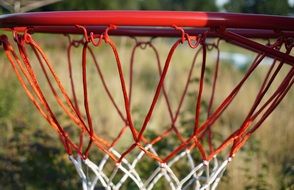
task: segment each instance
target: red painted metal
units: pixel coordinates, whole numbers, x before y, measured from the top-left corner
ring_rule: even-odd
[[[248,14],[226,13],[193,12],[157,11],[70,11],[64,12],[60,12],[40,12],[16,14],[6,15],[0,16],[0,28],[32,26],[71,26],[75,25],[94,26],[105,26],[111,24],[121,26],[156,26],[169,27],[173,25],[176,25],[180,27],[214,27],[235,28],[258,29],[285,30],[294,31],[294,18],[292,17]]]
[[[157,28],[159,27],[138,27],[132,26],[134,27],[119,27],[115,30],[110,30],[108,34],[116,36],[144,36],[159,37],[157,36],[164,37],[178,37],[182,34],[179,31],[172,28],[163,27]],[[249,38],[255,38],[264,39],[275,38],[281,36],[281,33],[273,30],[255,29],[234,29],[230,28],[226,30]],[[37,26],[29,28],[28,33],[54,33],[58,34],[62,33],[67,34],[83,34],[83,30],[74,26]],[[208,28],[188,28],[184,31],[190,35],[198,35],[204,33],[202,32],[207,32],[207,37],[217,37],[220,35],[216,31]],[[92,32],[96,34],[99,34],[104,32],[106,28],[105,26],[90,26],[86,27],[88,33]],[[294,37],[294,31],[283,31],[283,36],[288,37]],[[17,27],[12,29],[15,31],[22,32],[26,31],[26,27]],[[6,30],[10,30],[9,28]]]
[[[294,57],[285,53],[279,51],[263,45],[256,42],[252,40],[250,40],[244,37],[237,34],[233,33],[229,31],[225,31],[220,33],[220,37],[232,43],[238,44],[237,45],[259,53],[266,53],[264,54],[270,57],[282,61],[280,62],[284,62],[292,66],[294,66]]]
[[[256,52],[265,52],[270,57],[276,58],[292,65],[294,61],[292,56],[286,54],[278,51],[273,50],[263,45],[257,43],[245,38],[276,38],[281,36],[286,37],[294,37],[294,17],[290,17],[270,15],[242,14],[234,13],[189,12],[177,11],[68,11],[66,12],[59,11],[55,12],[41,12],[14,14],[0,16],[0,28],[8,30],[23,31],[27,29],[31,33],[53,33],[76,34],[81,34],[85,31],[75,25],[80,25],[84,27],[88,33],[93,32],[96,34],[103,33],[108,25],[114,25],[118,26],[116,30],[110,30],[108,34],[112,35],[125,36],[178,37],[182,34],[179,30],[175,30],[173,26],[181,27],[185,28],[185,33],[192,35],[197,35],[206,32],[208,37],[220,37],[238,45]]]

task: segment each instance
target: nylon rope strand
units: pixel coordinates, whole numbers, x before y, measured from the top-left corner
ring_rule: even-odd
[[[148,46],[150,46],[154,51],[156,55],[159,72],[160,76],[161,74],[161,68],[160,64],[159,57],[157,50],[154,45],[150,42],[140,42],[136,41],[136,43],[132,51],[131,58],[130,69],[130,73],[134,73],[132,72],[133,68],[134,56],[136,48],[140,47],[143,49],[144,49]],[[194,59],[192,65],[189,71],[189,74],[187,82],[185,86],[185,89],[182,96],[181,95],[181,100],[177,110],[176,115],[178,115],[180,107],[181,107],[183,99],[185,96],[187,89],[191,76],[192,70],[194,66],[195,62],[195,58]],[[169,102],[168,99],[167,94],[165,94],[164,98],[165,98],[167,105],[170,106],[168,103]],[[121,183],[126,180],[126,174],[122,179],[120,183]],[[165,90],[164,84],[162,87],[163,93],[166,93]],[[173,126],[166,132],[170,132],[175,126],[171,125]],[[171,113],[171,119],[173,123],[173,117]],[[192,167],[191,169],[195,168],[194,167],[194,165],[192,162]],[[155,143],[156,142],[152,141],[151,144]],[[198,53],[196,53],[195,57],[198,55]],[[142,48],[142,45],[144,45],[144,48]],[[130,77],[130,80],[132,80],[132,77]],[[134,165],[132,168],[133,168],[136,166]],[[163,134],[163,135],[167,135],[168,134]],[[188,155],[190,154],[187,151]],[[132,89],[131,87],[130,85],[130,89]],[[132,84],[132,82],[129,83]],[[132,94],[130,93],[129,93],[130,95]],[[158,142],[160,140],[156,141]],[[180,157],[176,158],[179,159],[179,158]],[[135,162],[132,163],[135,164]],[[175,118],[174,121],[176,120]],[[162,134],[161,136],[162,138]],[[155,138],[157,139],[159,138]],[[179,183],[178,181],[177,183]],[[131,93],[131,90],[130,91]]]
[[[169,66],[173,53],[178,45],[180,44],[181,40],[177,40],[171,48],[166,60],[164,68],[157,86],[156,89],[155,94],[152,101],[151,105],[147,114],[145,118],[140,131],[137,139],[136,140],[137,142],[129,147],[122,155],[122,158],[130,152],[135,148],[137,143],[139,143],[142,137],[143,133],[146,128],[153,111],[154,108],[159,96],[163,83],[164,80],[168,70]],[[154,155],[150,154],[153,158],[158,160],[158,161],[162,162],[160,158]],[[148,151],[145,152],[148,153]],[[143,151],[145,151],[144,149]]]
[[[72,107],[73,109],[71,101],[66,93],[64,88],[53,69],[52,65],[50,64],[43,51],[42,50],[32,38],[29,34],[25,33],[27,36],[27,43],[29,43],[33,49],[38,59],[42,69],[48,82],[52,92],[54,95],[57,101],[66,112],[73,121],[79,126],[84,123],[78,114],[77,118],[74,116],[68,111],[66,109],[63,105],[56,93],[48,77],[48,75],[45,69],[44,70],[44,66],[39,54],[37,53],[38,51],[41,55],[53,76],[67,102],[71,109]]]
[[[239,85],[244,83],[247,79],[251,73],[252,73],[262,60],[264,57],[264,55],[260,56],[261,55],[257,55],[256,59],[253,62],[253,63],[241,81],[228,97],[231,97],[232,93],[236,90],[237,93],[241,87]],[[231,135],[216,149],[214,153],[209,156],[211,159],[213,156],[213,155],[218,153],[222,150],[227,146],[233,142],[237,135],[239,130],[238,130]],[[249,123],[245,121],[241,126],[241,128],[245,126],[245,127],[249,125],[250,121]],[[271,47],[272,48],[274,48],[278,45],[276,44]],[[233,150],[234,148],[234,144],[232,148]],[[226,100],[224,102],[228,100],[226,98]],[[236,95],[235,93],[234,97]],[[232,157],[232,154],[231,155]]]
[[[72,93],[72,97],[74,102],[74,106],[78,115],[81,115],[81,112],[79,107],[76,93],[74,80],[73,79],[72,64],[71,55],[71,51],[72,47],[78,47],[81,42],[82,44],[82,40],[78,41],[72,41],[70,35],[67,35],[69,42],[69,44],[67,48],[67,58],[68,68],[70,83]],[[85,129],[83,127],[80,132],[79,145],[79,152],[83,152],[83,145],[84,139],[83,137],[85,133]]]
[[[77,115],[77,118],[76,119],[70,116],[73,116],[71,115],[68,116],[79,126],[83,129],[86,129],[87,132],[91,134],[91,130],[88,129],[85,124],[80,115],[78,115],[75,110],[73,104],[70,99],[62,84],[60,80],[54,71],[53,67],[52,66],[46,56],[42,50],[40,46],[38,46],[36,42],[29,36],[28,41],[41,55],[48,67],[58,86],[68,105],[75,114],[77,114]],[[96,145],[100,147],[102,151],[107,152],[108,152],[107,147],[109,147],[109,144],[102,138],[96,135],[94,137],[93,133],[91,136],[90,134],[90,143],[92,140],[96,142]],[[86,157],[88,156],[85,154],[83,154],[84,159]],[[113,157],[111,153],[109,151],[109,154]],[[88,149],[87,148],[85,153],[87,153]],[[80,154],[82,153],[77,152]],[[81,144],[79,147],[80,148]]]
[[[181,97],[180,102],[175,115],[173,115],[173,113],[169,99],[164,84],[162,86],[162,90],[163,94],[168,110],[171,121],[171,128],[170,128],[165,131],[159,136],[152,140],[151,140],[150,144],[154,145],[158,142],[163,138],[169,134],[169,132],[174,131],[179,139],[183,142],[184,140],[183,138],[177,129],[175,125],[178,116],[179,110],[180,109],[187,90],[187,89],[191,76],[195,62],[194,61],[190,69],[187,82],[186,81],[185,89],[182,96]],[[142,42],[135,40],[136,44],[133,49],[132,52],[131,56],[130,69],[130,95],[131,97],[132,87],[132,77],[134,61],[134,56],[137,49],[138,48],[145,49],[149,46],[153,51],[156,57],[157,66],[158,70],[159,76],[161,76],[162,72],[160,60],[158,51],[155,46],[151,43],[151,41],[146,42]]]
[[[250,135],[249,134],[251,133],[246,133],[246,131],[250,128],[252,123],[267,105],[272,101],[275,96],[275,94],[279,94],[286,90],[286,87],[279,87],[263,106],[254,114],[254,112],[259,105],[264,96],[268,90],[273,81],[281,69],[284,63],[280,62],[271,77],[270,76],[274,66],[275,66],[276,60],[274,60],[271,67],[270,67],[268,72],[259,91],[248,115],[241,127],[237,132],[234,138],[234,143],[230,154],[232,155],[237,152],[245,142],[246,142]],[[264,114],[262,117],[257,123],[260,124],[264,121],[269,114]],[[271,47],[275,48],[281,45],[279,41],[279,40]],[[286,77],[281,84],[282,85],[286,79],[286,82],[288,77]],[[272,109],[271,106],[267,109],[270,110]],[[285,53],[289,54],[290,50]],[[255,128],[254,125],[253,128]]]
[[[81,26],[76,26],[84,31],[84,36],[86,40],[86,41],[91,42],[94,46],[98,46],[102,43],[102,39],[104,39],[104,40],[107,45],[108,43],[111,48],[115,57],[116,63],[117,63],[117,67],[120,79],[121,86],[125,103],[125,107],[127,118],[128,123],[128,127],[131,129],[133,136],[137,134],[138,133],[134,127],[133,124],[131,116],[129,106],[128,108],[129,103],[128,96],[126,91],[126,87],[122,70],[120,59],[117,51],[116,46],[109,37],[108,34],[108,30],[114,29],[117,27],[113,26],[109,26],[106,30],[102,35],[96,35],[96,36],[92,33],[90,33],[90,38],[87,34],[87,31],[85,27]],[[113,142],[112,144],[113,146],[116,142],[118,140],[125,130],[125,128],[123,128],[120,133],[117,137]],[[117,162],[121,162],[123,159],[124,155],[123,154],[120,156],[120,160]],[[97,36],[100,39],[96,42],[94,41]],[[146,154],[152,155],[154,155],[153,154],[149,152]]]
[[[173,46],[171,48],[166,60],[160,79],[156,88],[155,94],[152,101],[151,105],[147,114],[144,121],[140,131],[139,136],[137,140],[138,142],[141,140],[143,133],[146,128],[150,118],[153,112],[153,110],[156,104],[161,90],[163,85],[163,82],[167,73],[172,56],[175,50],[179,44],[183,42],[182,39],[179,39],[179,40],[175,42]],[[122,154],[122,156],[124,156],[133,150],[136,146],[136,144],[133,144],[129,149]],[[162,162],[161,159],[156,156],[153,156],[151,153],[150,157],[151,156],[155,159],[160,160],[158,161]],[[144,150],[142,151],[145,151],[148,155],[148,151]]]
[[[11,45],[10,45],[6,36],[4,36],[3,44],[5,51],[6,54],[18,78],[26,93],[30,99],[39,111],[44,118],[50,123],[53,128],[58,131],[59,134],[67,152],[67,153],[71,154],[71,150],[70,146],[74,147],[74,145],[70,140],[66,133],[65,132],[59,124],[52,112],[44,96],[40,90],[40,87],[39,87],[37,82],[33,80],[34,75],[31,73],[29,73],[30,68],[29,64],[28,59],[23,60],[26,66],[24,66],[16,54]],[[23,55],[23,51],[24,47],[20,47],[24,45],[24,41],[23,37],[19,35],[15,35],[15,40],[17,43],[21,54]],[[24,79],[23,77],[24,76],[27,81],[35,94],[38,98],[40,102],[40,105],[33,95],[26,84]],[[23,76],[19,73],[18,68],[17,70],[17,65],[23,74]],[[43,105],[45,110],[40,106]],[[17,64],[13,61],[15,60]],[[23,58],[23,56],[20,57]]]
[[[207,118],[211,115],[213,103],[214,103],[216,87],[219,72],[220,58],[220,48],[219,50],[220,39],[217,39],[217,42],[212,44],[211,45],[211,49],[212,51],[214,47],[215,48],[217,52],[216,60],[215,64],[215,68],[212,81],[211,95],[209,101],[207,111]],[[214,149],[212,141],[212,135],[211,126],[208,126],[207,131],[207,132],[204,132],[202,137],[207,133],[209,146],[210,152],[213,152]],[[208,50],[209,50],[209,45],[208,48],[207,46]],[[201,140],[201,137],[200,138]]]
[[[63,144],[64,142],[65,147],[69,154],[73,153],[72,152],[71,148],[69,147],[69,143],[72,147],[72,148],[76,149],[76,147],[74,143],[69,139],[67,134],[62,128],[54,114],[51,109],[39,85],[38,81],[30,63],[30,61],[27,54],[25,46],[25,43],[30,43],[31,37],[27,35],[29,34],[24,33],[23,35],[15,35],[15,38],[17,43],[18,49],[22,59],[25,66],[26,72],[27,70],[28,75],[26,74],[27,79],[35,91],[40,100],[43,104],[47,110],[54,123],[58,126],[59,130],[63,133],[61,137]]]
[[[31,36],[29,39],[31,43],[32,46],[38,50],[38,52],[40,52],[42,57],[43,57],[51,72],[54,77],[55,78],[58,85],[59,86],[62,93],[67,100],[67,101],[71,107],[72,105],[69,99],[67,94],[64,89],[61,83],[57,77],[57,76],[54,72],[53,68],[52,67],[49,63],[48,60],[43,52],[39,46],[33,41],[32,40]],[[94,140],[96,145],[101,148],[102,151],[107,152],[108,152],[107,148],[103,147],[104,146],[105,146],[106,141],[105,141],[96,135],[95,136],[91,136],[91,140],[92,138]],[[110,156],[113,158],[114,158],[112,154],[112,153],[109,152]],[[82,153],[81,152],[77,150],[78,153],[82,155]],[[82,118],[78,115],[78,116],[80,119]],[[80,150],[81,146],[81,144],[79,147]],[[82,123],[84,122],[81,119]],[[73,119],[73,121],[77,121],[75,120]],[[76,147],[75,145],[75,149],[77,149]],[[78,124],[80,123],[75,122]],[[84,154],[83,158],[85,156]],[[102,145],[101,143],[102,141]]]
[[[200,49],[196,51],[196,52],[191,65],[186,82],[184,86],[184,89],[181,96],[180,95],[180,100],[177,108],[174,115],[173,114],[171,110],[171,109],[167,93],[165,89],[164,84],[162,91],[169,109],[171,120],[171,128],[170,128],[165,131],[160,135],[153,140],[152,139],[151,144],[154,144],[158,142],[166,136],[172,131],[174,131],[177,135],[179,137],[180,135],[175,125],[175,124],[177,120],[182,106],[188,90],[189,85],[192,75],[196,61],[196,60],[201,49]],[[163,73],[162,72],[162,70],[159,62],[158,61],[158,66],[159,74]],[[157,57],[159,56],[157,50],[155,49],[154,45],[150,44],[151,48],[155,50],[156,50],[156,53]],[[184,141],[183,137],[181,137],[179,138],[182,142]]]
[[[106,84],[105,77],[104,77],[100,67],[92,49],[90,46],[87,46],[87,48],[93,61],[94,61],[95,67],[97,71],[99,77],[102,83],[103,87],[106,92],[108,97],[115,108],[121,119],[124,121],[125,125],[121,130],[119,134],[111,144],[110,147],[112,147],[117,143],[119,139],[123,134],[127,128],[127,121],[124,117],[121,111],[118,107],[117,103],[115,102],[113,97],[111,93],[110,92],[108,85]],[[68,55],[68,62],[70,79],[72,92],[73,98],[75,102],[75,104],[78,109],[79,110],[78,106],[77,99],[75,91],[75,87],[72,75],[71,56],[71,48],[72,46],[77,47],[87,42],[83,40],[71,40],[70,35],[69,38],[69,43],[67,51]],[[81,132],[81,138],[83,134]],[[77,112],[81,113],[80,112],[80,111]]]

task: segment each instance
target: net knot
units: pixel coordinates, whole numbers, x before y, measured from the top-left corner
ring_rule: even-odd
[[[209,164],[209,161],[205,160],[203,160],[203,164],[206,166],[210,165]]]
[[[159,165],[162,171],[163,170],[164,170],[168,167],[166,163],[164,162],[162,163],[159,164]]]
[[[77,48],[78,47],[82,44],[86,43],[85,42],[83,38],[79,40],[75,40],[71,39],[71,38],[68,34],[68,39],[71,46],[72,44],[72,46]]]
[[[32,41],[33,41],[31,36],[28,32],[28,29],[26,29],[23,34],[19,34],[15,31],[13,31],[13,37],[16,43],[22,46],[24,46],[25,43],[32,43]]]
[[[14,40],[22,45],[25,43],[30,43],[32,42],[32,38],[28,31],[30,30],[27,28],[26,28],[23,33],[24,34],[19,34],[15,31],[13,31]]]
[[[59,134],[61,141],[63,144],[65,148],[65,152],[66,151],[68,155],[72,155],[72,150],[70,146],[69,145],[68,139],[69,137],[67,133],[63,132],[64,133],[60,132],[59,133]]]
[[[142,50],[146,49],[149,44],[150,46],[150,42],[139,42],[139,44],[138,42],[139,46]]]

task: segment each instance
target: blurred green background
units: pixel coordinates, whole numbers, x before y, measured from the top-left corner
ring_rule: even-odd
[[[5,13],[27,11],[43,11],[66,10],[86,10],[90,9],[97,10],[111,9],[124,10],[169,10],[214,11],[240,12],[247,13],[287,15],[290,15],[294,13],[294,0],[123,0],[125,1],[117,0],[111,0],[107,1],[103,0],[42,0],[38,1],[30,0],[1,0],[2,7],[1,12]]]
[[[1,62],[0,69],[0,189],[81,189],[80,181],[73,166],[69,161],[58,138],[39,115],[22,90],[3,51],[0,51],[0,58]],[[260,129],[249,141],[240,154],[230,166],[220,185],[220,189],[229,189],[264,190],[271,189],[290,190],[294,189],[294,137],[293,132],[294,120],[291,116],[294,112],[292,104],[294,96],[293,89],[267,122],[265,127]],[[294,0],[288,0],[172,0],[74,0],[50,1],[43,1],[45,6],[34,4],[34,1],[22,1],[0,0],[1,7],[0,13],[5,14],[14,12],[35,11],[74,10],[109,10],[113,9],[122,10],[130,9],[135,10],[178,10],[235,12],[265,14],[294,15]],[[66,61],[65,54],[59,53],[65,51],[66,41],[61,37],[47,35],[39,41],[47,53],[59,57]],[[129,56],[130,46],[122,50],[127,52],[126,61]],[[276,127],[274,134],[271,127]],[[229,52],[234,53],[233,47]]]

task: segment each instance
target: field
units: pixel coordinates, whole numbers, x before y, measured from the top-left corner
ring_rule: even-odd
[[[1,64],[0,69],[0,124],[0,189],[52,189],[75,189],[80,182],[76,172],[67,157],[58,137],[32,105],[19,84],[5,55],[1,50],[0,55]],[[293,103],[294,93],[292,88],[288,94],[274,112],[252,136],[230,164],[220,184],[219,189],[293,189],[294,179],[294,151],[294,120],[291,116],[294,111]],[[135,128],[139,131],[154,95],[154,90],[159,80],[158,68],[155,55],[150,47],[143,47],[137,49],[134,59],[134,71],[132,101],[132,111]],[[214,125],[213,133],[215,138],[213,145],[217,146],[230,134],[238,128],[246,116],[270,65],[273,61],[268,58],[254,71],[254,75],[248,79],[241,89],[238,95],[221,117]],[[108,140],[113,139],[117,136],[123,123],[107,96],[90,56],[88,54],[89,63],[87,70],[88,89],[90,109],[96,132]],[[233,89],[249,67],[256,54],[236,46],[220,41],[220,66],[212,111]],[[191,48],[186,44],[182,44],[177,48],[171,62],[171,66],[166,77],[165,87],[168,94],[171,108],[175,111],[182,93],[189,71],[196,50]],[[55,70],[67,92],[71,95],[71,87],[69,77],[66,50],[68,42],[67,36],[57,35],[44,35],[32,35],[45,52],[53,65]],[[115,61],[111,50],[106,44],[99,47],[92,47],[114,100],[118,102],[118,110],[124,110],[123,98]],[[201,52],[195,63],[195,71],[190,80],[190,86],[177,123],[180,131],[186,138],[191,131],[190,125],[193,118],[200,76],[201,63],[203,57]],[[169,123],[169,115],[163,94],[161,94],[156,108],[146,130],[146,138],[160,134],[166,129]],[[207,64],[200,122],[205,121],[212,87],[212,79],[215,68],[217,53],[216,48],[207,52]],[[81,54],[82,46],[72,49],[71,55],[77,100],[82,111],[83,105],[83,90],[81,66]],[[134,39],[113,37],[114,41],[117,45],[122,64],[127,86],[129,87],[129,68],[130,58],[134,44]],[[72,122],[55,102],[52,107],[58,119],[75,140],[79,139],[75,128]],[[159,58],[162,66],[175,39],[168,39],[154,38],[151,43],[159,50]],[[50,102],[54,102],[54,97],[50,94],[50,90],[42,71],[31,51],[28,51],[41,87]],[[157,147],[163,155],[167,154],[170,146],[175,146],[178,142],[176,135],[171,135],[166,142]],[[122,150],[129,146],[132,142],[131,132],[127,131],[120,140],[116,148]],[[291,67],[284,65],[269,91],[273,92],[278,83]],[[95,160],[101,154],[93,147],[90,157]],[[148,41],[148,38],[140,38],[136,40]],[[222,155],[229,152],[227,147]],[[143,169],[149,166],[142,164]],[[81,37],[73,36],[74,40]],[[209,39],[209,43],[216,42]],[[82,116],[86,115],[84,110]]]

